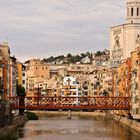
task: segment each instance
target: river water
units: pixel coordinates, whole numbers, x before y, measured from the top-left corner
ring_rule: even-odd
[[[116,122],[112,120],[103,118],[104,117],[84,117],[72,116],[72,119],[70,120],[67,119],[67,116],[43,116],[45,115],[41,116],[39,120],[35,121],[28,121],[25,125],[24,127],[20,128],[17,132],[17,139],[20,140],[140,140],[140,134],[139,134],[124,126],[119,124]]]

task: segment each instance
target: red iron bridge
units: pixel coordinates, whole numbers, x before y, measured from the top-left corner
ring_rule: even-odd
[[[11,102],[13,110],[14,109],[20,109],[25,108],[23,109],[41,110],[58,109],[62,109],[75,110],[73,109],[80,110],[84,109],[103,110],[129,110],[130,108],[130,98],[128,97],[41,97],[43,96],[35,97],[21,97],[17,96],[15,97],[8,97],[10,102]]]

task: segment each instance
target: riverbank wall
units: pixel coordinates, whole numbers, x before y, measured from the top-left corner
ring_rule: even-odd
[[[22,126],[28,121],[27,117],[22,115],[19,115],[14,117],[11,125],[8,125],[0,128],[0,137],[8,136],[9,135],[21,126]]]
[[[81,111],[77,112],[75,111],[71,111],[71,116],[100,116],[101,117],[106,116],[106,113],[104,112],[85,112]],[[68,111],[64,112],[66,111],[60,111],[56,112],[46,112],[53,115],[57,114],[60,115],[68,115]]]
[[[113,115],[113,119],[122,124],[138,132],[139,134],[140,132],[140,122],[136,121],[137,120],[129,119],[129,118],[117,115]]]
[[[112,119],[112,115],[109,114],[105,112],[95,111],[96,112],[91,112],[77,111],[71,111],[71,117],[74,116],[81,116],[85,117],[83,116],[88,117],[88,116],[91,117],[109,117],[110,118],[111,117]],[[65,116],[69,116],[69,111],[32,111],[37,114],[39,115],[37,116],[44,114],[42,115],[51,116],[61,116],[61,115]]]

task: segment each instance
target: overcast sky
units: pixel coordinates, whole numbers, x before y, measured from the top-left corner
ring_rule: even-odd
[[[56,56],[61,54],[66,55],[67,53],[78,54],[84,52],[90,51],[94,52],[100,50],[109,49],[109,27],[116,25],[121,24],[125,22],[125,0],[0,0],[0,42],[8,40],[10,47],[11,51],[11,55],[14,55],[21,61],[32,58],[42,58],[52,56],[50,55]]]

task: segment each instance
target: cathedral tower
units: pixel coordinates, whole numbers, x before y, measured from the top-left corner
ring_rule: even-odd
[[[127,0],[126,7],[127,5],[127,16],[126,17],[127,23],[140,23],[140,0]]]

